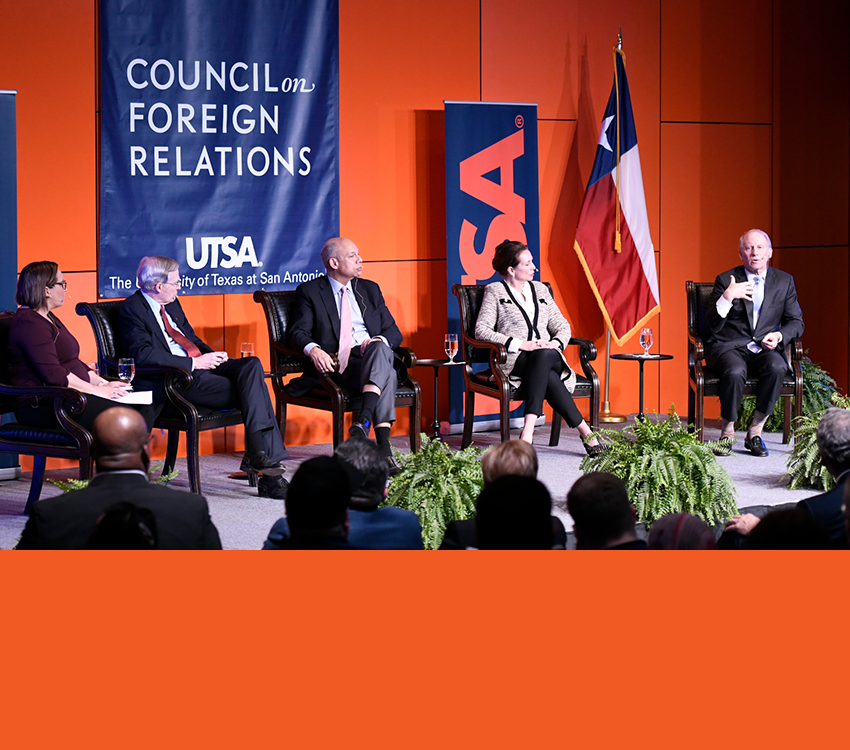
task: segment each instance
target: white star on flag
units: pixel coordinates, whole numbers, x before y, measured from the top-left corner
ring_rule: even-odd
[[[607,150],[613,152],[613,150],[610,145],[607,138],[607,130],[612,122],[615,118],[615,116],[609,116],[604,119],[602,125],[598,144]]]

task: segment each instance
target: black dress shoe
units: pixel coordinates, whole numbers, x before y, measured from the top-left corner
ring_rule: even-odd
[[[258,485],[258,496],[281,500],[285,500],[288,490],[289,484],[283,476],[268,476],[264,475],[259,478]]]
[[[744,443],[744,447],[750,451],[754,456],[761,457],[766,457],[770,454],[760,435],[756,435],[751,437],[746,437]]]
[[[358,420],[353,422],[349,430],[349,437],[355,439],[369,439],[369,434],[371,423],[367,420]]]

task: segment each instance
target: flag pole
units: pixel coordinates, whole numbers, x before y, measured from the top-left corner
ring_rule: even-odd
[[[616,222],[615,229],[615,252],[621,252],[620,221],[619,192],[619,182],[620,172],[619,168],[620,146],[619,88],[616,64],[616,55],[622,51],[622,29],[620,25],[618,36],[618,44],[614,51],[617,118],[616,117],[617,131],[616,137],[617,181]],[[625,415],[611,412],[609,398],[611,333],[610,328],[606,326],[606,353],[605,376],[605,391],[603,403],[599,415],[599,422],[604,423],[621,423],[626,421]]]

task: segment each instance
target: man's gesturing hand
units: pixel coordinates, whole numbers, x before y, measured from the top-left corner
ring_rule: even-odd
[[[736,282],[734,275],[730,275],[730,283],[724,292],[722,296],[730,302],[736,299],[746,299],[752,301],[752,295],[754,287],[753,283],[748,281]]]

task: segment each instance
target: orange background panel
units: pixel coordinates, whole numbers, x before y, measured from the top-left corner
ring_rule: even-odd
[[[661,405],[675,402],[680,413],[685,415],[687,407],[687,324],[685,280],[712,282],[718,274],[739,264],[738,239],[743,232],[754,226],[770,231],[770,193],[763,187],[769,183],[771,156],[770,127],[757,125],[662,124],[661,182],[663,241],[663,273],[660,279],[664,320],[669,321],[670,336],[664,342],[665,353],[673,354],[676,359],[663,365],[670,371],[664,377],[661,392]]]
[[[36,3],[19,3],[3,0],[0,4],[0,89],[17,90],[18,244],[19,268],[29,262],[47,259],[61,260],[63,271],[92,271],[96,269],[95,106],[95,3],[88,0],[46,0]]]
[[[850,365],[847,347],[840,345],[850,339],[850,303],[847,286],[835,282],[850,278],[850,255],[846,246],[823,248],[781,248],[774,252],[774,263],[794,276],[799,300],[804,317],[805,329],[801,341],[812,360],[828,372],[841,384],[846,384],[850,378]],[[820,272],[817,276],[808,272],[815,259]]]
[[[747,3],[731,0],[663,0],[662,7],[663,32],[661,49],[662,61],[662,120],[699,122],[770,123],[772,115],[772,0],[751,0]]]
[[[479,4],[470,0],[438,0],[425,4],[389,3],[378,0],[343,0],[340,4],[340,160],[341,232],[355,240],[372,261],[445,256],[445,213],[434,214],[434,221],[443,226],[442,238],[438,232],[429,245],[416,245],[422,220],[419,212],[441,211],[440,205],[422,205],[418,199],[429,183],[428,171],[417,170],[422,154],[417,145],[417,134],[425,125],[416,121],[418,110],[442,110],[443,99],[477,100],[479,93]],[[445,168],[435,164],[436,176]],[[433,186],[444,194],[444,184]]]

